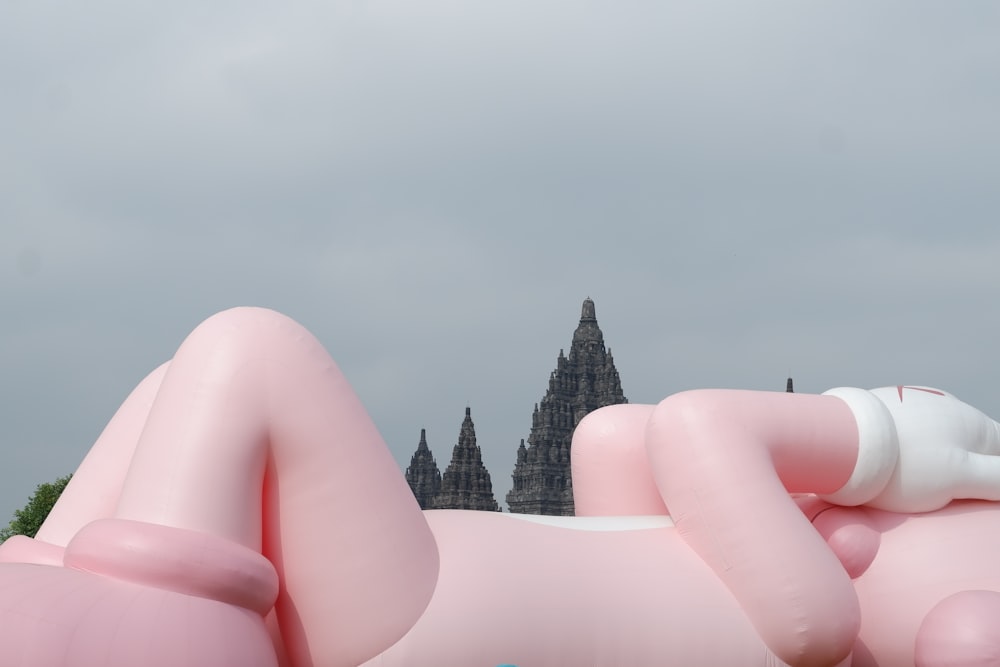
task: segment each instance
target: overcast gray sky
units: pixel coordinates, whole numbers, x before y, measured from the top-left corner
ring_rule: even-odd
[[[654,402],[680,389],[714,386],[781,390],[789,374],[800,391],[907,383],[938,385],[994,415],[1000,415],[1000,384],[995,382],[1000,274],[1000,6],[993,2],[618,2],[554,1],[195,2],[7,0],[0,16],[0,524],[38,485],[72,471],[127,393],[207,315],[233,305],[263,305],[288,313],[317,334],[347,374],[404,468],[423,428],[443,470],[469,404],[499,501],[509,490],[517,443],[528,435],[532,405],[542,397],[560,348],[568,348],[584,297],[591,296],[631,402]]]

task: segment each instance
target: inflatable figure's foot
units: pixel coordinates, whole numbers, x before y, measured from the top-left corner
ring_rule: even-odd
[[[66,548],[65,567],[18,563],[0,564],[0,635],[7,657],[3,663],[22,667],[135,667],[217,667],[224,664],[248,667],[277,667],[277,659],[264,619],[277,594],[277,576],[267,560],[255,552],[210,535],[149,524],[117,520],[102,520],[86,526]]]
[[[915,667],[992,667],[1000,664],[1000,593],[984,590],[969,590],[952,595],[937,604],[926,616],[917,634],[915,649]]]

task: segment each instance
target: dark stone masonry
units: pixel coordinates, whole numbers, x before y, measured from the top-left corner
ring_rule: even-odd
[[[411,459],[410,466],[406,469],[405,477],[419,504],[422,509],[431,509],[434,498],[440,493],[442,480],[440,471],[426,441],[426,429],[421,429],[419,442],[416,450]]]
[[[441,489],[431,504],[433,509],[464,509],[494,511],[500,510],[493,493],[490,475],[482,461],[481,449],[477,444],[470,408],[466,407],[464,420],[461,426],[458,442],[453,449],[452,459],[442,476]]]
[[[494,497],[490,475],[482,461],[481,450],[477,444],[474,425],[471,416],[471,409],[467,407],[457,443],[454,447],[451,461],[442,476],[426,441],[426,431],[422,428],[419,444],[404,475],[422,509],[465,509],[495,511],[500,509]]]
[[[573,430],[585,415],[602,406],[627,403],[610,349],[606,351],[602,333],[597,322],[594,303],[589,297],[583,303],[581,318],[573,336],[568,356],[560,349],[555,369],[550,375],[548,388],[540,403],[535,406],[527,445],[521,440],[513,473],[513,487],[506,499],[511,513],[570,515],[574,513],[570,467],[570,450]],[[442,478],[427,443],[424,429],[417,448],[406,471],[406,478],[422,509],[466,509],[499,510],[493,495],[490,476],[482,462],[481,451],[476,442],[470,409],[466,407],[466,415],[450,463]]]
[[[588,298],[583,303],[581,318],[573,336],[568,356],[560,350],[555,369],[550,375],[548,388],[540,404],[536,404],[527,445],[521,440],[513,473],[513,486],[506,499],[511,512],[529,514],[574,515],[574,508],[570,466],[571,441],[573,430],[586,414],[601,407],[627,403],[610,349],[606,351],[602,332],[598,325],[593,301]]]

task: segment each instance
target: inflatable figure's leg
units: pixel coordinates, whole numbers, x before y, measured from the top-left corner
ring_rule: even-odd
[[[271,607],[280,577],[281,593],[276,606],[282,637],[294,665],[356,665],[384,650],[406,632],[424,610],[436,583],[438,560],[432,535],[398,468],[354,393],[321,345],[302,327],[275,312],[258,309],[235,309],[208,319],[185,341],[166,372],[139,439],[114,517],[89,523],[69,542],[64,559],[68,569],[53,568],[46,590],[81,586],[101,579],[90,572],[138,585],[143,600],[158,589],[161,611],[141,620],[144,606],[136,601],[122,617],[148,625],[142,636],[173,637],[169,643],[200,655],[177,664],[221,664],[240,651],[260,650],[259,635],[233,636],[250,613],[268,645],[261,618]],[[0,616],[19,622],[18,636],[27,636],[49,612],[24,612],[24,599],[41,606],[47,600],[24,591],[0,604]],[[16,565],[0,566],[0,590],[10,591],[9,583],[26,581]],[[88,664],[84,652],[74,649],[65,662],[38,659],[25,665]],[[104,660],[104,664],[171,664],[160,657],[131,655],[132,662]],[[190,601],[186,612],[174,618],[171,591]],[[86,633],[74,631],[73,637],[51,642],[69,656],[68,646]],[[274,664],[263,652],[260,662],[234,657],[230,664]],[[95,593],[99,600],[115,602],[115,596]],[[95,646],[100,655],[112,655],[107,647]],[[199,597],[216,606],[193,605]],[[115,631],[113,642],[129,634]],[[62,620],[55,627],[77,627]],[[204,644],[194,640],[208,631]],[[228,647],[213,657],[213,648]]]
[[[915,647],[915,667],[994,667],[1000,663],[1000,593],[986,590],[975,590],[957,593],[938,603],[926,616],[918,632]]]
[[[655,406],[638,404],[625,404],[605,407],[590,413],[582,419],[574,430],[571,451],[571,467],[575,512],[576,516],[605,516],[664,515],[668,513],[652,475],[645,443],[646,424]]]
[[[270,310],[245,308],[220,313],[199,326],[178,351],[163,382],[132,461],[118,508],[117,517],[205,532],[263,552],[276,566],[283,588],[276,608],[282,633],[294,664],[358,664],[390,645],[410,627],[429,601],[437,576],[437,550],[430,530],[395,462],[353,390],[319,342],[299,324]]]
[[[163,364],[148,375],[130,394],[110,421],[78,468],[36,536],[40,540],[65,547],[73,536],[85,525],[93,520],[112,517],[117,507],[128,468],[149,413],[170,362]]]
[[[647,426],[647,446],[654,477],[680,534],[729,587],[770,649],[780,658],[791,665],[834,665],[848,658],[860,628],[860,607],[849,578],[830,549],[790,497],[789,492],[833,493],[848,484],[859,457],[859,430],[853,412],[844,401],[832,396],[739,391],[710,390],[687,392],[669,397],[655,408]]]
[[[653,478],[645,443],[646,427],[655,405],[625,404],[605,407],[590,413],[578,425],[573,433],[572,466],[575,512],[577,516],[608,516],[667,515],[668,510]],[[823,538],[852,579],[864,573],[877,553],[881,536],[862,511],[852,508],[837,507],[810,494],[796,498],[796,504]]]
[[[13,537],[0,546],[0,562],[30,562],[61,565],[65,546],[82,527],[92,521],[113,516],[134,450],[168,364],[163,364],[147,376],[130,394],[108,424],[76,471],[33,540],[19,535]]]

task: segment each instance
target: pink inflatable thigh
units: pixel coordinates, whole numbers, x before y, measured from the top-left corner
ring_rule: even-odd
[[[295,667],[360,664],[402,636],[424,610],[436,583],[438,560],[434,539],[403,477],[351,387],[321,345],[300,325],[274,311],[241,307],[214,316],[198,327],[182,345],[163,379],[133,457],[117,511],[116,519],[154,524],[210,534],[263,553],[273,562],[282,585],[276,608],[283,639]]]

